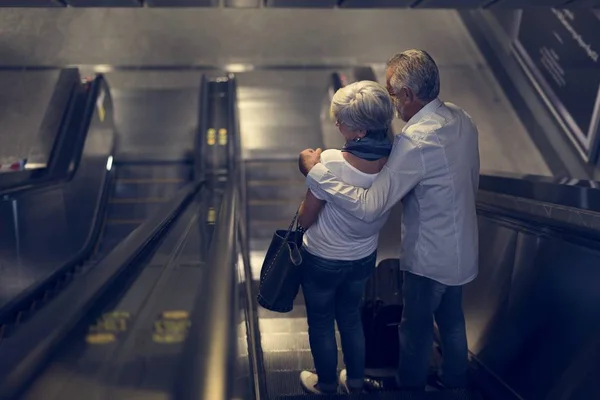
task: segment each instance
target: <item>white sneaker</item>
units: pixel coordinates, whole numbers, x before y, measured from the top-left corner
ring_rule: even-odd
[[[347,384],[347,371],[348,370],[344,369],[340,372],[339,377],[339,384],[342,389],[343,392],[347,394],[351,393]]]
[[[306,392],[319,395],[324,394],[328,394],[335,393],[335,389],[330,393],[322,391],[318,386],[318,375],[314,373],[307,371],[302,371],[300,374],[300,381],[303,388]]]
[[[359,390],[355,389],[351,391],[347,383],[347,371],[348,370],[344,369],[340,372],[339,377],[339,384],[345,394],[356,393],[363,393],[364,389]]]

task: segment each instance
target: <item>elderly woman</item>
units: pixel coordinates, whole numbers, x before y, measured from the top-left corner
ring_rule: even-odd
[[[360,308],[366,282],[375,268],[378,233],[388,217],[388,212],[372,223],[366,223],[334,205],[320,200],[309,190],[300,208],[298,222],[305,231],[303,242],[302,287],[306,305],[309,339],[316,372],[302,371],[300,375],[301,383],[305,390],[314,394],[335,393],[338,387],[337,370],[337,347],[334,326],[334,319],[339,329],[346,368],[340,374],[339,383],[346,392],[362,391],[365,363],[365,347]],[[332,99],[331,110],[336,120],[336,125],[346,142],[342,150],[332,149],[323,151],[320,162],[346,183],[368,189],[383,167],[392,148],[387,132],[394,115],[392,100],[384,87],[373,81],[361,81],[349,85],[337,91]]]

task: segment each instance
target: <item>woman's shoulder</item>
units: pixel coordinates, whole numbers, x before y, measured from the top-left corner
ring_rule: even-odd
[[[341,150],[337,149],[326,149],[328,150],[324,150],[321,154],[321,163],[326,164],[330,162],[343,162],[344,160]]]

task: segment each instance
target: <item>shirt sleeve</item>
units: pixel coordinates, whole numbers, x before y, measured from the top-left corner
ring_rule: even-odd
[[[337,206],[350,212],[358,218],[370,223],[389,210],[420,182],[424,174],[424,164],[422,158],[421,150],[418,141],[402,134],[397,136],[392,152],[386,164],[369,189],[352,186],[343,182],[337,177],[324,164],[318,164],[312,168],[307,177],[306,184],[317,198],[330,202]]]

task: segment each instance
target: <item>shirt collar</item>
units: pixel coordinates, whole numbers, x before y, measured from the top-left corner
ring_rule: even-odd
[[[427,104],[412,117],[405,125],[401,131],[404,132],[412,125],[424,118],[428,115],[433,113],[443,104],[438,97]]]

